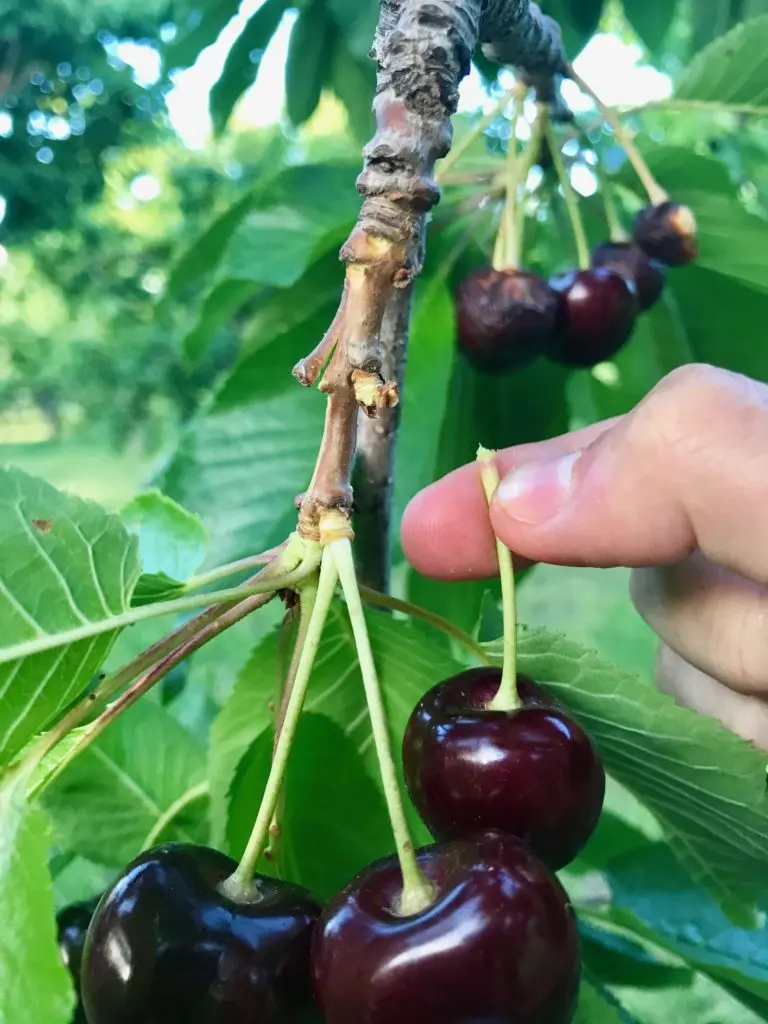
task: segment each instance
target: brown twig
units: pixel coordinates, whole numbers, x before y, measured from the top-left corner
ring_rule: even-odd
[[[367,548],[361,571],[368,582],[386,582],[390,532],[389,515],[397,414],[395,410],[405,362],[412,283],[423,263],[425,218],[441,194],[435,178],[435,162],[450,152],[451,118],[457,106],[459,84],[469,70],[471,54],[480,39],[494,60],[522,65],[528,72],[542,76],[560,74],[566,65],[558,26],[528,0],[381,0],[379,23],[372,53],[379,69],[375,101],[376,133],[364,151],[365,165],[356,185],[364,199],[356,227],[340,252],[347,269],[342,307],[322,343],[297,369],[300,380],[309,384],[332,347],[334,352],[319,387],[329,396],[324,432],[312,481],[300,504],[299,532],[317,540],[321,515],[331,507],[350,515],[352,504],[350,474],[358,436],[358,407],[380,421],[363,424],[360,434],[363,464],[358,478],[365,482],[363,513],[370,518],[366,533],[378,539]],[[360,372],[374,376],[375,386],[360,387]]]

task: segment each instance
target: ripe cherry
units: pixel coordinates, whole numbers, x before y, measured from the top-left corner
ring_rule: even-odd
[[[697,258],[699,254],[696,219],[691,209],[681,204],[669,201],[656,205],[647,207],[640,211],[635,222],[633,235],[636,243],[649,257],[673,267],[682,266]]]
[[[561,298],[559,319],[549,349],[551,357],[567,366],[578,367],[589,367],[613,357],[630,337],[636,320],[638,305],[634,286],[612,270],[604,267],[587,270],[577,270],[564,273],[553,278],[550,283]]]
[[[257,875],[253,898],[240,904],[222,895],[217,887],[235,871],[236,863],[216,850],[196,846],[170,844],[143,854],[127,867],[102,900],[89,929],[82,965],[83,1000],[89,1024],[247,1024],[285,1024],[311,1004],[309,959],[311,932],[322,909],[306,891],[297,886]]]
[[[435,887],[436,897],[430,908],[411,916],[401,916],[396,910],[403,879],[396,858],[385,859],[364,870],[326,909],[313,939],[313,973],[317,997],[327,1024],[546,1024],[569,1024],[573,1017],[580,973],[579,944],[575,919],[566,894],[553,874],[514,838],[490,833],[472,839],[424,848],[417,857],[422,871]]]
[[[403,761],[409,793],[424,822],[438,840],[466,838],[479,830],[492,829],[512,835],[525,842],[551,869],[558,870],[574,859],[593,833],[601,813],[606,781],[600,757],[588,735],[556,705],[551,704],[531,680],[518,678],[518,689],[524,705],[510,712],[487,709],[501,682],[500,669],[480,668],[466,671],[435,686],[423,697],[410,717],[403,742]]]
[[[526,364],[540,354],[554,327],[558,308],[558,298],[546,281],[534,274],[516,270],[498,270],[482,266],[460,284],[457,296],[457,320],[459,345],[466,358],[479,370],[491,373],[508,371]]]
[[[665,283],[664,265],[651,259],[636,245],[626,242],[605,242],[595,248],[592,254],[592,267],[605,267],[616,272],[635,286],[640,311],[645,311],[655,304],[662,294]]]
[[[78,1000],[74,1018],[74,1024],[85,1024],[85,1018],[80,997],[80,984],[82,957],[88,928],[99,901],[100,896],[89,900],[71,904],[60,911],[56,919],[58,944],[62,959],[72,978]]]

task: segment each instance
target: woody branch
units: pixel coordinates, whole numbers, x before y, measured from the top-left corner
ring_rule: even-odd
[[[364,167],[356,186],[364,198],[358,220],[340,255],[347,268],[340,306],[330,329],[315,350],[295,367],[294,374],[306,386],[312,385],[327,364],[318,388],[328,395],[324,432],[312,480],[300,502],[299,529],[304,536],[318,540],[320,516],[330,508],[352,515],[351,467],[358,441],[363,505],[373,518],[367,532],[375,549],[373,558],[363,559],[363,580],[380,586],[386,583],[390,500],[396,420],[392,411],[397,404],[407,346],[409,291],[424,262],[424,221],[441,196],[434,175],[436,161],[449,152],[452,138],[451,117],[456,112],[459,84],[469,70],[471,55],[479,42],[488,56],[502,63],[518,65],[538,81],[550,80],[566,69],[558,25],[527,0],[381,0],[380,17],[372,53],[379,69],[374,107],[377,130],[364,152]],[[358,433],[358,410],[366,415]]]

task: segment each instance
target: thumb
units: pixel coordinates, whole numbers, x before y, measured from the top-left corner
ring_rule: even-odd
[[[636,408],[583,449],[556,457],[529,461],[506,474],[494,498],[491,509],[493,529],[503,541],[528,558],[561,564],[646,566],[676,562],[698,547],[713,561],[759,580],[768,580],[768,388],[743,376],[703,365],[689,365],[670,374]]]

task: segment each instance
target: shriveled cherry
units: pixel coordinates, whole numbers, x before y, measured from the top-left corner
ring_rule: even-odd
[[[688,206],[670,201],[644,208],[637,216],[634,226],[633,236],[636,243],[649,257],[672,267],[680,267],[697,258],[699,254],[696,219],[694,213]]]
[[[518,689],[524,704],[518,709],[507,712],[487,709],[501,682],[501,671],[492,667],[467,670],[435,686],[425,694],[410,717],[403,741],[403,763],[410,796],[429,830],[439,840],[466,838],[479,830],[490,829],[513,835],[526,843],[551,869],[558,870],[572,861],[588,841],[599,821],[605,790],[605,777],[601,759],[589,736],[561,708],[551,703],[531,680],[519,678]]]
[[[638,311],[638,303],[634,285],[619,274],[606,267],[571,271],[555,276],[550,283],[561,299],[558,323],[549,347],[550,357],[570,367],[589,367],[613,357],[629,338],[634,327]]]
[[[483,266],[468,276],[459,287],[456,302],[459,347],[467,359],[479,370],[491,373],[508,371],[526,364],[540,354],[554,327],[558,308],[558,298],[546,281],[537,275],[519,270],[499,270]]]
[[[246,902],[235,902],[221,894],[219,887],[234,871],[236,863],[214,849],[184,844],[170,844],[145,853],[128,866],[102,900],[90,926],[82,964],[82,994],[89,1024],[282,1024],[307,1010],[311,1003],[310,978],[310,944],[312,931],[321,911],[319,904],[301,887],[257,875],[252,895]]]
[[[566,894],[553,874],[518,840],[488,832],[473,839],[426,847],[417,856],[422,871],[435,887],[435,903],[417,915],[403,916],[397,911],[402,879],[396,858],[379,861],[366,869],[326,908],[313,940],[313,974],[317,998],[327,1024],[570,1024],[573,1018],[580,975],[579,941],[574,915]]]
[[[638,246],[628,242],[609,242],[598,245],[592,252],[592,267],[605,267],[619,274],[635,286],[640,311],[645,311],[654,305],[661,296],[665,285],[665,274],[663,264],[648,257]]]

